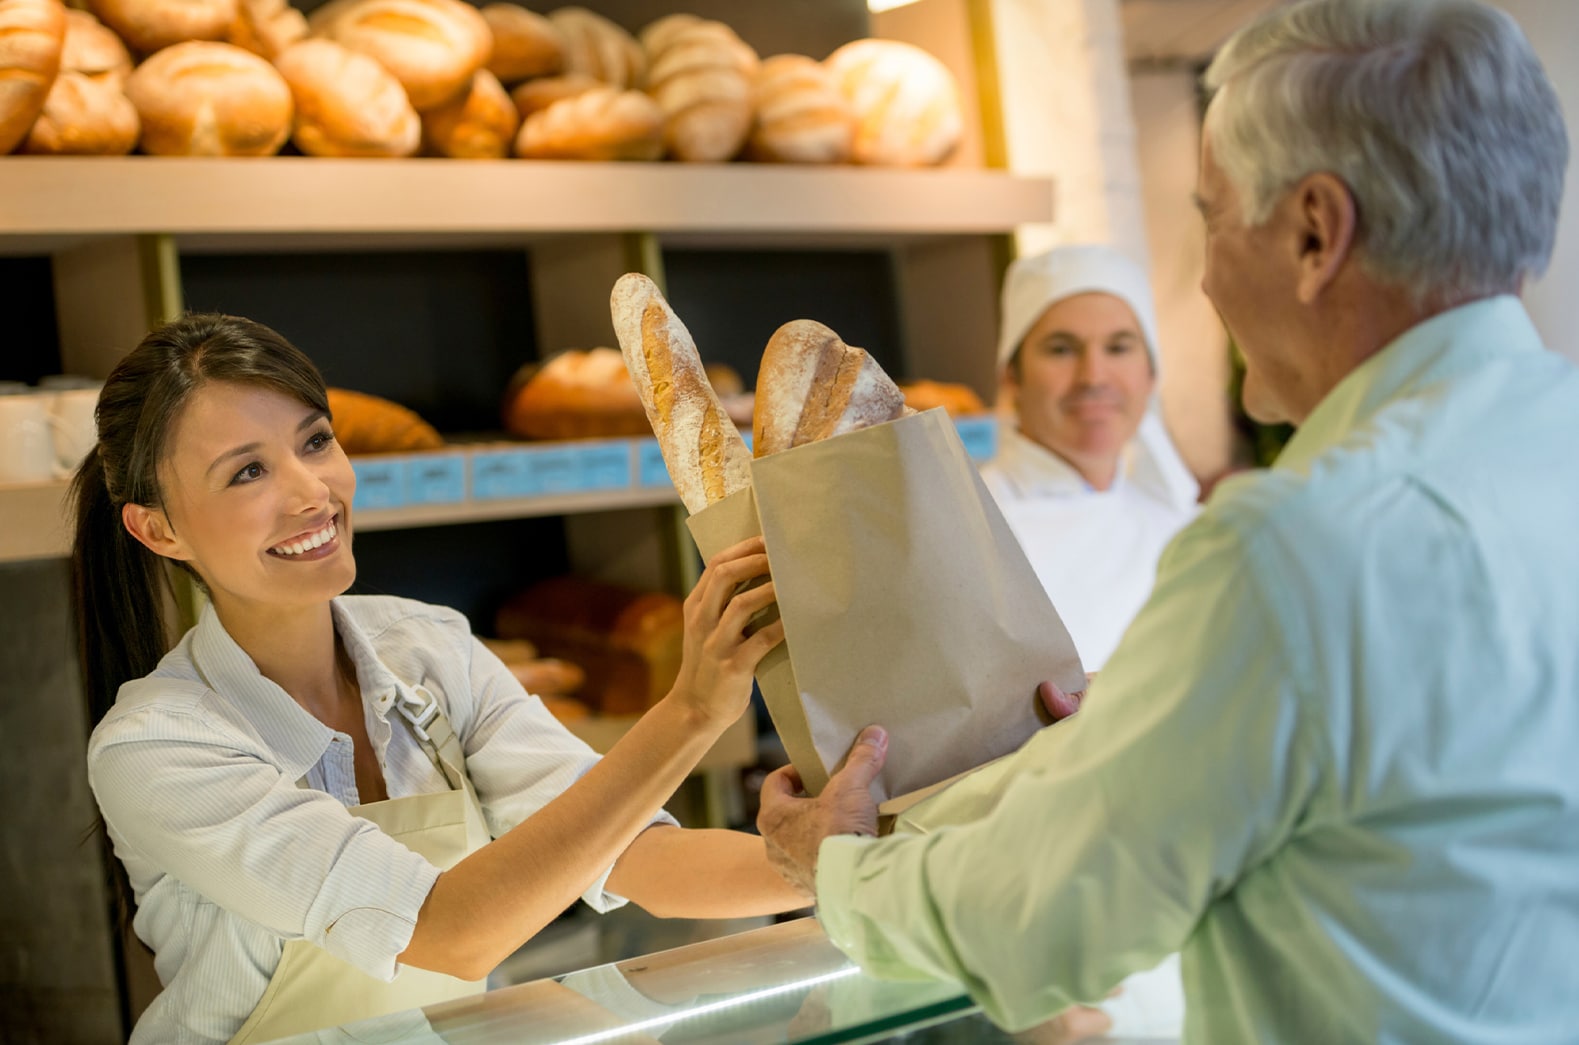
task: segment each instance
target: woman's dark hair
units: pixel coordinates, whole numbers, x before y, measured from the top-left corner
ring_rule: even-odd
[[[73,592],[79,631],[79,653],[92,725],[110,710],[121,684],[150,674],[167,651],[163,596],[168,589],[167,562],[128,534],[120,518],[125,504],[163,507],[158,467],[167,456],[171,430],[194,391],[210,381],[260,386],[288,395],[329,414],[324,380],[309,359],[279,334],[249,319],[216,314],[188,314],[153,331],[113,369],[102,389],[96,411],[98,441],[75,474],[69,499],[75,510]],[[111,861],[123,914],[130,911],[130,891],[119,863]]]

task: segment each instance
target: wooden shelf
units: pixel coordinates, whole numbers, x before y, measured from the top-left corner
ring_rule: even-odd
[[[923,170],[747,164],[607,163],[427,160],[339,160],[296,157],[245,159],[12,157],[0,166],[0,250],[13,254],[63,249],[97,237],[172,233],[184,250],[344,249],[349,246],[412,246],[508,241],[572,234],[642,232],[685,237],[721,236],[733,241],[882,239],[1004,233],[1023,223],[1051,221],[1054,193],[1050,179],[1016,176],[1002,171],[954,168]]]

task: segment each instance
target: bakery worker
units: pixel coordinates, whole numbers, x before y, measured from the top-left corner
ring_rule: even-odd
[[[1513,18],[1481,0],[1311,0],[1275,6],[1228,42],[1209,68],[1197,201],[1205,222],[1205,289],[1248,360],[1244,399],[1251,417],[1298,427],[1271,469],[1230,478],[1164,553],[1153,591],[1073,718],[1031,738],[986,816],[928,834],[877,838],[868,784],[884,753],[881,729],[865,730],[843,771],[814,799],[798,797],[792,770],[767,778],[759,823],[781,867],[815,889],[822,926],[859,965],[880,976],[959,982],[999,1025],[1019,1030],[1101,996],[1130,973],[1182,949],[1187,1042],[1573,1042],[1579,1033],[1579,772],[1579,367],[1546,348],[1517,295],[1551,259],[1570,148],[1558,96]]]
[[[682,663],[675,687],[602,759],[562,727],[450,609],[392,597],[343,595],[354,579],[354,471],[334,437],[325,388],[312,362],[271,329],[233,316],[189,315],[153,332],[109,374],[97,408],[98,441],[75,477],[75,566],[86,688],[101,717],[88,746],[89,780],[137,907],[132,928],[151,949],[162,989],[132,1031],[133,1043],[260,1042],[477,992],[490,969],[580,897],[600,911],[632,900],[658,916],[732,917],[798,909],[806,897],[772,871],[760,839],[737,832],[681,830],[660,808],[714,741],[747,707],[755,663],[783,637],[779,626],[745,636],[746,621],[772,600],[771,580],[753,594],[735,588],[768,568],[760,539],[715,555],[686,602]],[[167,653],[160,616],[160,586],[168,563],[189,571],[209,597],[198,623]]]
[[[1012,399],[1018,425],[1002,427],[997,454],[981,473],[1062,618],[1088,671],[1100,669],[1151,590],[1162,548],[1195,514],[1199,488],[1171,441],[1161,418],[1155,308],[1142,268],[1111,247],[1086,245],[1064,247],[1013,262],[1004,281],[998,358],[1000,373]]]

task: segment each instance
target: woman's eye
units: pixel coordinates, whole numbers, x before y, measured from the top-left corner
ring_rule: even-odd
[[[327,448],[334,440],[333,432],[325,431],[320,431],[312,434],[309,438],[307,445],[309,450],[314,451],[319,451]]]
[[[233,476],[232,484],[254,481],[261,477],[264,471],[260,463],[252,462],[245,466]]]

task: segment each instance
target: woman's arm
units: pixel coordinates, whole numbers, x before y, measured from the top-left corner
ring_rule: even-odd
[[[608,879],[608,888],[658,917],[711,918],[749,917],[809,907],[813,898],[789,885],[768,862],[762,838],[730,830],[688,830],[660,824],[641,833],[622,855]]]
[[[477,980],[570,905],[601,872],[619,859],[718,737],[747,708],[752,673],[763,656],[783,639],[782,623],[776,621],[747,637],[747,621],[773,601],[772,582],[735,594],[741,584],[768,571],[763,541],[756,537],[720,553],[710,563],[685,604],[684,652],[680,675],[673,690],[635,724],[607,755],[564,793],[522,823],[440,875],[419,911],[417,924],[399,962]]]

